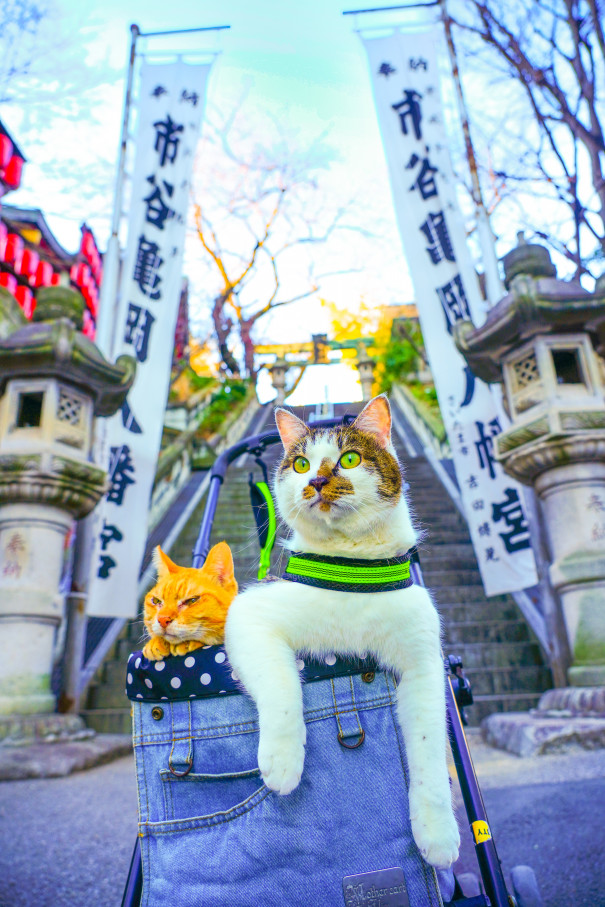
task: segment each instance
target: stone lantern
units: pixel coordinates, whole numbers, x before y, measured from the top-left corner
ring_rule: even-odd
[[[113,366],[107,362],[94,344],[81,333],[84,301],[78,293],[65,287],[39,289],[33,323],[25,320],[12,296],[0,289],[0,633],[4,652],[0,665],[0,715],[27,715],[52,711],[56,708],[50,685],[56,635],[63,618],[64,601],[59,589],[64,562],[66,536],[76,520],[88,515],[106,488],[106,473],[91,460],[93,417],[112,415],[121,406],[134,379],[136,363],[131,357],[121,356]]]
[[[369,401],[372,397],[372,389],[374,382],[374,362],[367,353],[365,347],[360,352],[357,359],[356,366],[359,372],[360,381],[362,390],[362,401]]]
[[[459,322],[455,327],[455,341],[475,375],[488,382],[504,382],[505,404],[512,424],[494,439],[495,452],[506,473],[534,488],[540,502],[550,555],[550,582],[560,595],[572,660],[567,679],[574,686],[605,685],[605,373],[603,357],[605,350],[605,281],[601,278],[592,294],[577,282],[558,280],[547,248],[521,241],[504,259],[506,295],[489,313],[486,322],[478,329],[469,322]]]
[[[286,373],[291,364],[281,358],[277,358],[275,362],[268,369],[270,373],[273,386],[278,393],[274,401],[274,405],[280,405],[284,402],[286,394]]]

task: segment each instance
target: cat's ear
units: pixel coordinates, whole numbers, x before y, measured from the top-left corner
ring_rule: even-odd
[[[154,550],[153,557],[154,565],[157,571],[158,577],[159,580],[164,579],[168,574],[178,572],[181,568],[172,561],[162,550],[160,546],[157,546]]]
[[[383,448],[387,448],[391,443],[391,414],[390,407],[386,394],[382,394],[369,401],[361,412],[352,424],[352,426],[359,430],[372,435]]]
[[[202,568],[205,574],[216,581],[220,586],[226,586],[234,582],[234,566],[232,554],[229,545],[223,541],[213,546],[210,550]]]
[[[275,411],[275,419],[278,431],[285,449],[288,450],[291,446],[302,438],[309,430],[306,424],[294,414],[289,411],[278,407]]]

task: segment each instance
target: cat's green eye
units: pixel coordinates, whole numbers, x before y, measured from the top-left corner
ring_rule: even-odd
[[[304,473],[310,470],[310,463],[305,457],[299,456],[293,461],[293,466],[294,470],[298,473]]]
[[[152,596],[150,600],[151,604],[158,606],[162,604],[161,600],[157,598]]]
[[[361,458],[360,454],[355,451],[347,451],[341,456],[340,461],[340,465],[345,469],[349,469],[357,467],[361,462]]]

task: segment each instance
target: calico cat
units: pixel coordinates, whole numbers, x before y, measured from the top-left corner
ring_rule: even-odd
[[[297,788],[303,770],[306,733],[303,717],[301,688],[295,653],[373,655],[382,666],[399,674],[397,712],[406,746],[410,774],[409,799],[410,817],[415,840],[426,861],[437,867],[447,867],[457,858],[460,838],[452,807],[446,752],[445,676],[440,644],[440,620],[427,590],[419,585],[373,593],[335,591],[284,580],[251,586],[235,598],[227,619],[225,638],[229,661],[258,707],[260,732],[258,763],[265,785],[283,795]],[[278,507],[292,534],[286,545],[294,551],[340,558],[385,559],[405,554],[417,541],[402,488],[401,472],[391,440],[391,415],[387,398],[383,394],[370,401],[351,425],[327,429],[309,427],[288,410],[276,409],[276,423],[286,452],[274,479]]]
[[[148,591],[144,603],[144,623],[150,638],[143,649],[143,655],[151,660],[159,660],[168,655],[183,655],[202,646],[222,643],[228,609],[238,590],[231,551],[226,542],[220,542],[211,549],[201,569],[177,566],[158,546],[154,552],[154,559],[158,574],[158,580],[155,586]]]

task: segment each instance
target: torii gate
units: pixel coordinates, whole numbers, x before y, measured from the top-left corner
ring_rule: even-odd
[[[359,370],[363,401],[371,399],[374,376],[374,361],[368,353],[368,348],[374,344],[374,338],[367,337],[346,341],[337,341],[329,340],[326,334],[313,334],[310,342],[255,345],[255,353],[259,355],[275,355],[274,363],[265,364],[260,367],[267,369],[271,375],[272,384],[277,392],[276,404],[283,403],[286,397],[286,374],[289,368],[300,367],[301,373],[295,384],[288,393],[292,393],[298,384],[307,366],[318,364],[330,365],[338,361],[327,358],[330,350],[354,349],[358,355],[354,364]],[[306,358],[298,360],[285,359],[289,355],[306,355]]]

